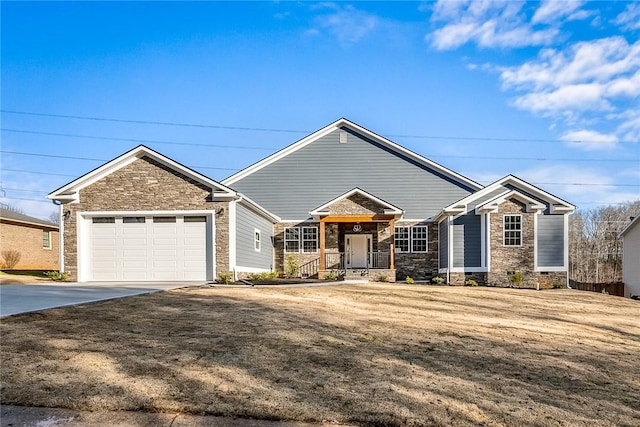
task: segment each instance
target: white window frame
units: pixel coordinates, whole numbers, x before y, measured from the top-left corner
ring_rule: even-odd
[[[318,232],[318,227],[314,226],[305,226],[301,227],[300,236],[300,249],[302,253],[317,253],[318,251],[319,235],[318,237],[319,230]],[[310,238],[305,236],[305,231],[309,230],[313,230],[314,238]],[[305,243],[309,242],[316,242],[313,246],[313,250],[307,250]]]
[[[52,249],[51,231],[49,231],[43,230],[43,240],[42,245],[43,249]],[[45,245],[45,235],[47,236],[46,241],[47,245]]]
[[[319,237],[319,228],[316,226],[298,226],[296,227],[285,227],[284,232],[284,245],[285,253],[318,253]],[[297,239],[287,239],[287,230],[297,230]],[[288,242],[297,242],[297,250],[288,250]],[[305,243],[314,242],[312,246],[313,250],[307,249]],[[312,229],[314,237],[310,238],[307,232]]]
[[[261,252],[261,231],[258,229],[254,229],[254,250],[257,252]]]
[[[300,242],[301,238],[300,231],[300,227],[285,227],[284,230],[284,252],[287,253],[299,253],[300,251]],[[290,230],[295,230],[297,234],[296,238],[294,239],[288,239],[287,236],[287,232]],[[288,250],[288,246],[287,243],[289,242],[295,242],[297,246],[296,245],[296,250]]]
[[[411,227],[411,253],[428,253],[428,225],[416,225]],[[415,243],[417,240],[424,241],[424,245],[425,249],[423,250],[415,250]],[[424,230],[424,237],[416,237],[416,233],[417,229]]]
[[[394,251],[397,253],[410,253],[411,249],[411,227],[405,226],[396,226],[394,230]],[[406,237],[398,238],[397,235],[399,229],[406,229]],[[407,250],[401,250],[397,243],[399,241],[407,242],[406,243]]]
[[[503,214],[503,246],[508,247],[521,247],[523,244],[523,219],[521,214]],[[507,218],[515,218],[515,217],[519,218],[519,229],[507,229]],[[518,236],[519,243],[515,244],[507,243],[507,240],[511,241],[517,238],[515,236]],[[513,236],[507,237],[507,233],[515,233]],[[517,224],[514,221],[513,224]]]

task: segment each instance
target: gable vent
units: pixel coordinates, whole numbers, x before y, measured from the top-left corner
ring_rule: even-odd
[[[342,130],[340,130],[339,135],[339,143],[342,144],[346,144],[348,135],[346,131]]]

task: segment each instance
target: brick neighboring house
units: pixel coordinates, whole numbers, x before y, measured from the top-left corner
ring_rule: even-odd
[[[59,244],[59,226],[53,223],[2,208],[0,212],[0,261],[2,268],[6,268],[3,253],[7,251],[17,251],[20,255],[20,259],[13,269],[30,270],[58,270],[60,249]]]
[[[142,145],[51,193],[48,197],[62,203],[64,255],[62,268],[78,281],[105,280],[213,280],[219,272],[232,272],[236,277],[263,271],[284,271],[290,258],[298,261],[303,276],[322,277],[330,273],[353,277],[427,280],[438,274],[452,284],[463,284],[469,277],[492,286],[547,287],[567,282],[568,260],[568,216],[575,206],[510,174],[486,187],[411,151],[348,120],[342,118],[218,183]]]

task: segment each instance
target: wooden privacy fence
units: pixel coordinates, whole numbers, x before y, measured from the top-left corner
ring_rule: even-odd
[[[604,293],[611,295],[619,296],[624,297],[624,282],[608,283],[588,283],[578,282],[573,280],[569,280],[570,287],[574,289],[593,292]]]

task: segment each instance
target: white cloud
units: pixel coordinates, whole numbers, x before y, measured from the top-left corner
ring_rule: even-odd
[[[374,31],[381,21],[377,16],[358,9],[350,5],[343,5],[332,3],[323,3],[318,5],[314,5],[312,9],[327,10],[330,12],[316,16],[315,27],[307,31],[307,34],[318,35],[323,30],[327,31],[338,39],[341,44],[348,46],[355,44]]]
[[[615,135],[606,135],[597,132],[580,129],[569,132],[562,139],[595,139],[605,142],[596,144],[575,145],[587,149],[602,149],[614,147],[619,140],[637,140],[640,135],[640,120],[636,115],[632,117],[623,117],[619,114],[621,109],[640,95],[640,41],[630,44],[624,37],[612,37],[576,43],[564,49],[543,49],[536,58],[518,66],[500,68],[500,75],[503,91],[514,90],[517,94],[512,103],[518,108],[544,116],[560,118],[573,125],[580,120],[594,122],[606,120],[620,120]],[[605,117],[602,112],[610,112]]]
[[[454,1],[440,0],[434,4],[431,22],[440,26],[425,38],[437,50],[452,50],[472,41],[481,47],[488,48],[496,47],[507,48],[550,45],[560,34],[559,27],[566,21],[582,19],[592,16],[594,12],[579,9],[585,2],[581,0],[545,0],[529,20],[528,10],[522,10],[526,2],[502,0]]]
[[[531,22],[535,24],[540,23],[549,23],[556,22],[561,19],[583,19],[590,15],[585,11],[577,11],[585,2],[581,0],[565,0],[561,1],[555,0],[544,0],[536,11],[531,20]]]
[[[614,22],[621,27],[626,30],[636,30],[640,29],[640,4],[636,3],[629,3],[624,12],[620,13],[617,17]]]
[[[618,141],[618,137],[613,134],[605,134],[591,130],[579,130],[565,133],[561,138],[563,140],[568,142],[572,145],[587,150],[597,150],[614,148]]]

